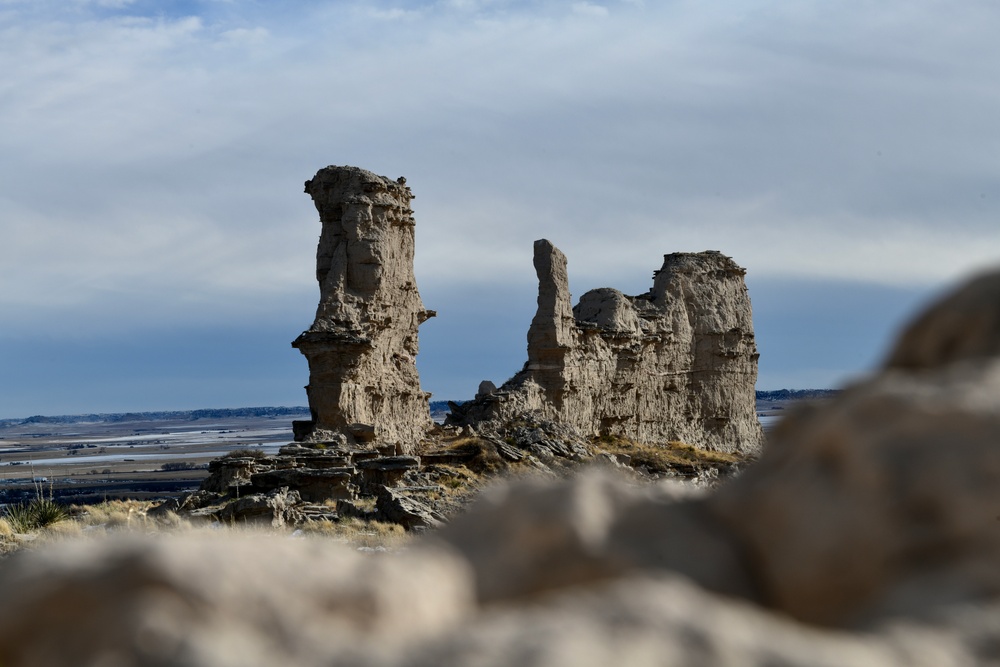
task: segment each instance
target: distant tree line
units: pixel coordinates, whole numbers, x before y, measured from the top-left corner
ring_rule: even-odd
[[[188,462],[168,462],[161,465],[161,471],[183,471],[201,469],[206,467],[206,466]]]

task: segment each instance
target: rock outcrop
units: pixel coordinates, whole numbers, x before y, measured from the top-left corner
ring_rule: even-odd
[[[394,181],[359,168],[330,166],[319,171],[305,186],[319,212],[322,228],[317,254],[317,277],[320,287],[320,301],[313,325],[292,343],[309,361],[310,377],[307,391],[312,420],[296,426],[296,440],[318,441],[343,438],[353,445],[366,439],[358,436],[368,430],[372,442],[397,445],[399,453],[408,453],[431,425],[427,394],[421,390],[415,360],[418,350],[418,326],[435,313],[424,308],[413,274],[414,224],[410,202],[413,196],[404,179]]]
[[[639,487],[601,472],[555,481],[526,480],[488,490],[469,512],[398,554],[366,556],[317,540],[193,534],[48,544],[10,556],[0,569],[0,663],[12,667],[66,664],[171,667],[252,667],[277,664],[383,667],[542,665],[670,667],[773,666],[965,667],[1000,663],[1000,329],[976,323],[1000,321],[1000,298],[980,284],[936,305],[904,334],[883,371],[830,399],[789,411],[760,459],[739,477],[708,493],[674,481]],[[987,281],[1000,288],[1000,272]]]
[[[475,401],[453,408],[451,423],[498,427],[527,412],[568,424],[588,436],[622,436],[646,443],[681,441],[710,450],[751,454],[759,451],[763,435],[754,407],[758,356],[754,336],[749,295],[744,280],[745,271],[720,252],[667,254],[649,293],[632,297],[608,287],[587,292],[573,308],[568,285],[566,257],[546,239],[534,245],[534,263],[539,283],[538,308],[528,332],[528,360],[523,370],[497,390],[481,385]]]

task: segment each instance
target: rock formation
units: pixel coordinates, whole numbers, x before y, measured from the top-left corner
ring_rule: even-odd
[[[320,287],[320,301],[313,325],[292,343],[309,361],[310,377],[307,392],[313,420],[297,424],[296,439],[315,441],[346,439],[351,444],[368,441],[396,445],[401,453],[408,453],[431,425],[427,394],[421,391],[415,360],[418,349],[418,326],[435,313],[424,309],[413,274],[414,224],[410,203],[413,196],[401,177],[397,182],[359,168],[330,166],[319,171],[305,186],[319,212],[322,229],[317,252],[317,277]]]
[[[640,487],[599,472],[558,481],[527,480],[490,489],[470,511],[397,555],[367,556],[321,540],[189,532],[169,537],[130,536],[43,544],[6,558],[0,571],[0,664],[17,667],[71,664],[167,667],[252,667],[279,664],[367,667],[621,665],[633,667],[840,667],[963,667],[1000,664],[1000,326],[1000,271],[944,299],[906,331],[881,372],[823,402],[794,409],[779,425],[761,458],[741,476],[708,493],[674,482]]]
[[[481,386],[475,402],[453,407],[452,423],[501,425],[526,411],[571,425],[586,435],[622,436],[648,443],[681,441],[715,451],[753,453],[759,450],[763,434],[755,412],[755,387],[758,357],[753,332],[750,302],[742,268],[719,252],[667,254],[649,293],[632,297],[610,288],[595,289],[583,295],[576,307],[571,307],[565,256],[546,239],[534,244],[534,264],[539,282],[538,308],[528,332],[528,361],[523,370],[497,390]]]

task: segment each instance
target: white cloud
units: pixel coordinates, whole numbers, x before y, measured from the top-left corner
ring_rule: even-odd
[[[547,236],[566,251],[579,284],[643,283],[665,252],[714,248],[730,254],[754,273],[930,284],[991,260],[997,243],[1000,98],[992,81],[1000,50],[988,27],[999,10],[971,2],[945,11],[933,3],[851,4],[833,11],[818,4],[717,3],[619,4],[449,1],[396,7],[377,2],[338,3],[269,12],[242,3],[212,3],[217,13],[200,16],[141,16],[88,14],[66,17],[51,3],[10,5],[20,18],[0,30],[0,123],[15,130],[1,136],[0,220],[6,244],[0,303],[13,308],[93,306],[122,285],[182,317],[191,295],[239,306],[312,288],[311,247],[319,225],[300,183],[326,163],[354,163],[394,177],[406,174],[417,195],[418,277],[424,282],[507,279],[531,282],[530,241]],[[602,14],[601,21],[580,20],[580,13]]]

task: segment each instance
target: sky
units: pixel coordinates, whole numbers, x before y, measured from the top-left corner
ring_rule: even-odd
[[[573,296],[602,285],[643,294],[667,252],[721,250],[746,268],[760,353],[759,389],[837,387],[878,366],[896,332],[927,300],[1000,261],[1000,5],[990,1],[852,0],[837,2],[590,0],[261,1],[253,0],[0,0],[0,416],[304,404],[308,366],[289,342],[312,323],[318,295],[313,263],[320,222],[302,183],[327,164],[352,164],[407,183],[416,195],[416,276],[425,304],[440,314],[421,327],[420,377],[435,399],[470,398],[482,378],[500,383],[521,368],[536,294],[531,243],[547,237],[567,255]]]

